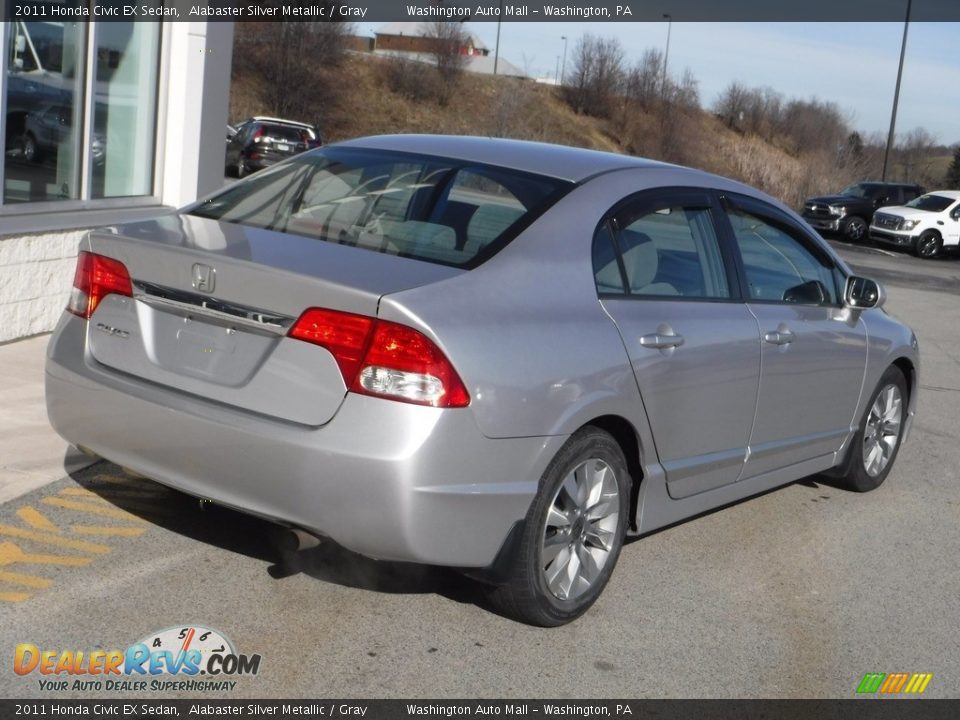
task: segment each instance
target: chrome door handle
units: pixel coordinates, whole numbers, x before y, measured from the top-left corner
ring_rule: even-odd
[[[669,335],[657,333],[653,333],[639,337],[640,345],[647,348],[660,349],[673,348],[678,347],[684,344],[684,340],[683,336],[677,334],[673,335]]]
[[[764,340],[765,342],[777,345],[785,345],[795,341],[795,335],[792,331],[786,330],[775,331],[767,332],[764,336]]]

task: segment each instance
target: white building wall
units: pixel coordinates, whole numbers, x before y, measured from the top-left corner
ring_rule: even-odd
[[[78,244],[84,233],[76,230],[29,236],[0,238],[0,343],[51,331],[66,304],[73,278]]]

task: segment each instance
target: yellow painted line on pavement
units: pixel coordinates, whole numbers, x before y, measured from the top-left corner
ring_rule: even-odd
[[[61,530],[47,517],[31,506],[25,506],[18,509],[16,512],[23,522],[35,529],[59,533]]]
[[[9,565],[17,563],[32,564],[44,564],[74,566],[85,566],[91,562],[92,558],[84,556],[70,556],[43,554],[25,553],[15,544],[11,542],[1,542],[0,547],[0,566]]]
[[[78,501],[64,499],[57,497],[46,497],[41,501],[46,504],[69,509],[101,515],[107,517],[132,521],[139,521],[139,518],[125,511],[112,507],[104,507],[95,504]]]
[[[107,536],[128,537],[137,537],[146,531],[146,527],[135,527],[121,526],[113,527],[101,526],[73,525],[71,528],[72,532],[84,535]]]
[[[59,495],[64,496],[81,497],[87,500],[94,501],[98,503],[106,503],[107,501],[99,495],[87,489],[80,487],[73,487],[62,490]]]
[[[27,600],[31,595],[30,593],[20,592],[0,591],[0,601],[11,602],[21,602]]]
[[[167,488],[154,482],[148,478],[114,474],[106,474],[102,473],[95,476],[94,480],[129,488],[141,488],[145,486],[150,487],[155,486],[167,492]]]
[[[34,541],[80,551],[98,554],[107,554],[111,552],[111,548],[105,545],[67,538],[52,534],[4,525],[0,525],[0,534]]]
[[[49,579],[25,574],[7,571],[0,571],[0,581],[12,583],[40,589],[44,589],[50,587],[54,581]]]

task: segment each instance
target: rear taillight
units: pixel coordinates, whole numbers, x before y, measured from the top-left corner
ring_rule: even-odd
[[[78,256],[77,266],[73,286],[67,307],[68,311],[83,318],[89,318],[106,295],[113,294],[132,296],[132,286],[129,274],[125,266],[117,260],[82,250]]]
[[[450,362],[433,342],[417,330],[395,323],[364,316],[317,308],[305,311],[288,333],[292,337],[319,345],[331,352],[338,364],[346,386],[350,391],[412,403],[447,408],[466,407],[470,401],[469,393]]]

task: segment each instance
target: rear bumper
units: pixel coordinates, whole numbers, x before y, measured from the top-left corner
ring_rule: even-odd
[[[348,394],[335,418],[320,429],[265,418],[139,380],[100,366],[86,351],[87,322],[65,313],[49,344],[46,371],[47,410],[54,429],[69,442],[86,447],[108,459],[182,491],[270,519],[328,536],[348,549],[374,558],[463,567],[486,567],[492,563],[514,523],[524,518],[545,468],[566,437],[490,439],[481,434],[469,409],[443,410]]]

